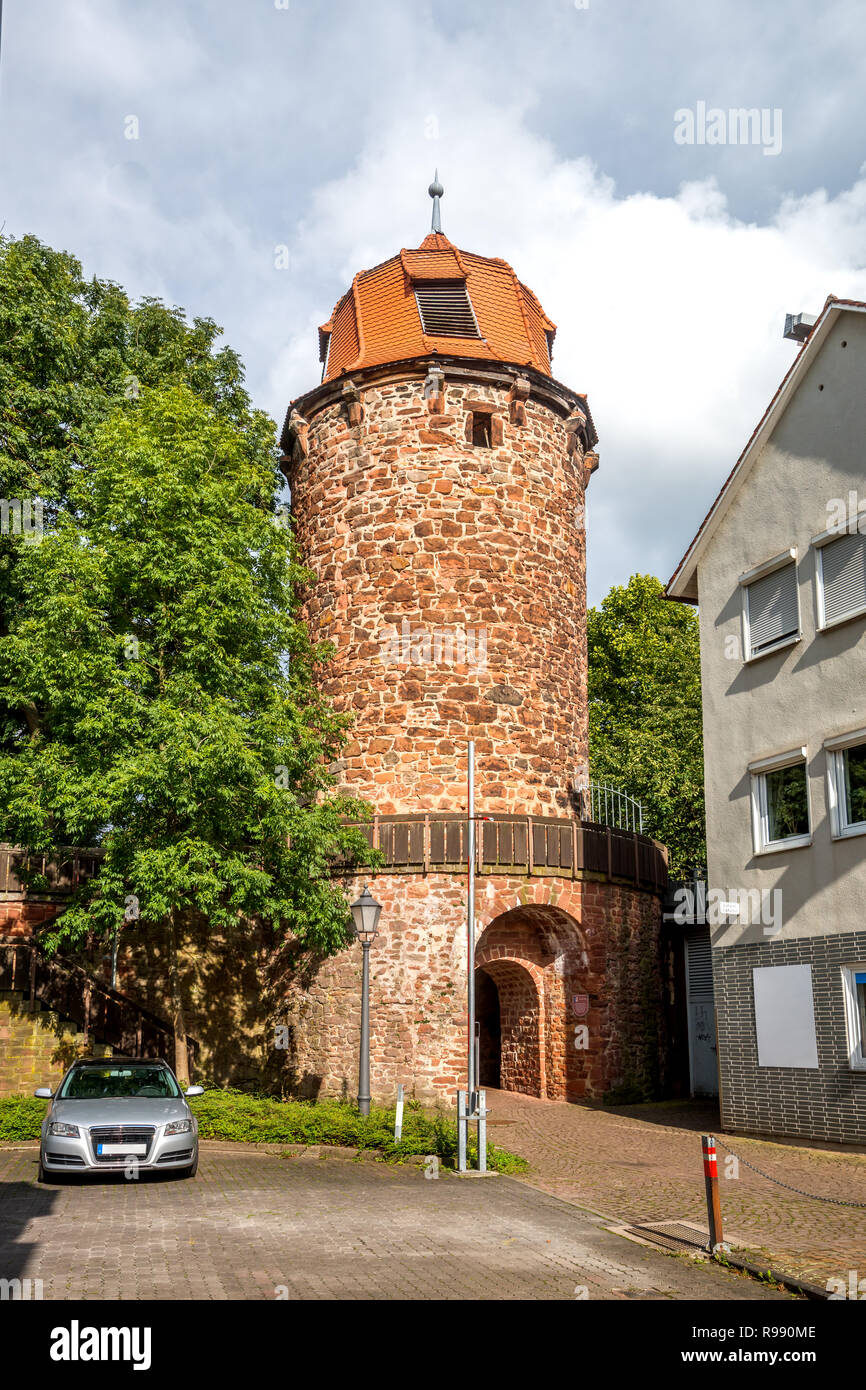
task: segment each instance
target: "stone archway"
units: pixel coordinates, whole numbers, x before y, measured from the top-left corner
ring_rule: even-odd
[[[482,1025],[481,1048],[484,1084],[539,1097],[546,1096],[546,1064],[544,1040],[544,996],[542,982],[536,978],[537,972],[524,961],[499,958],[479,966],[476,973],[476,998],[481,1001],[482,1009],[477,1015]],[[482,982],[486,979],[495,992],[498,1017],[498,1038],[491,1026],[494,1002],[488,986],[486,993]]]
[[[481,967],[475,971],[475,1014],[479,1035],[479,1054],[478,1085],[483,1088],[499,1089],[501,1085],[501,1055],[502,1013],[498,988],[492,976]]]
[[[478,940],[476,951],[476,999],[481,1005],[475,1016],[481,1024],[482,1075],[492,1078],[499,1063],[500,1088],[549,1099],[567,1099],[579,1061],[576,1053],[569,1052],[570,990],[585,989],[588,982],[588,957],[582,927],[573,915],[551,903],[527,903],[506,908],[491,920]],[[492,1036],[491,1023],[498,1009],[499,1037]]]

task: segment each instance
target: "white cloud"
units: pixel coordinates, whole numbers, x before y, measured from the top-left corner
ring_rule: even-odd
[[[426,186],[437,163],[445,186],[444,226],[457,245],[510,260],[558,324],[555,374],[588,394],[600,435],[601,468],[590,487],[590,583],[593,600],[637,569],[669,574],[797,349],[780,338],[785,311],[819,309],[827,294],[864,296],[865,179],[857,175],[865,30],[857,0],[792,0],[774,17],[747,0],[728,0],[725,26],[690,0],[631,7],[600,2],[580,11],[569,1],[482,0],[292,2],[288,11],[229,0],[76,0],[75,5],[11,5],[4,29],[2,186],[7,233],[31,232],[78,255],[88,271],[217,319],[247,364],[252,397],[280,422],[288,399],[318,381],[316,331],[355,272],[420,241],[430,222]],[[777,160],[750,149],[675,146],[673,112],[700,99],[719,105],[784,107],[784,150]],[[125,140],[122,123],[129,113],[141,117],[141,139]],[[276,270],[273,249],[284,242],[291,248],[291,269]]]
[[[667,578],[797,350],[781,338],[785,311],[819,310],[828,293],[866,297],[866,276],[860,251],[866,231],[866,179],[833,199],[821,191],[800,199],[787,198],[768,225],[747,224],[730,215],[723,192],[712,179],[684,184],[674,197],[636,194],[623,198],[588,159],[562,160],[549,142],[525,129],[521,111],[465,102],[460,119],[448,121],[453,135],[437,149],[424,140],[419,109],[380,135],[348,174],[318,189],[293,246],[298,265],[314,286],[339,265],[343,291],[354,273],[422,239],[430,209],[416,183],[407,184],[406,173],[438,163],[446,189],[442,223],[460,247],[508,258],[558,324],[554,369],[561,381],[587,392],[599,433],[601,466],[589,489],[590,581],[593,600],[634,571],[655,571]],[[267,395],[280,404],[316,382],[313,325],[327,318],[332,302],[319,302],[317,314],[306,314],[273,363]]]

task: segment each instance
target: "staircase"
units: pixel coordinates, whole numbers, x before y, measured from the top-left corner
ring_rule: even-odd
[[[127,995],[63,958],[49,957],[34,940],[0,940],[0,1094],[14,1094],[32,1087],[58,1081],[75,1056],[144,1056],[173,1060],[173,1031],[170,1024]],[[195,1040],[186,1036],[191,1071],[196,1049]]]

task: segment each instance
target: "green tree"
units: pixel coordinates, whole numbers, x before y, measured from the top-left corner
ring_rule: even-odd
[[[114,286],[84,285],[73,260],[30,241],[0,246],[2,278],[24,302],[3,308],[22,355],[5,335],[1,379],[10,383],[0,427],[0,496],[43,495],[47,504],[44,535],[0,537],[0,824],[3,836],[35,852],[72,844],[102,846],[102,870],[61,917],[47,940],[75,945],[92,932],[109,937],[130,917],[165,940],[178,1076],[187,1079],[186,1034],[177,964],[178,950],[193,919],[220,928],[260,920],[324,955],[347,943],[350,918],[344,890],[327,872],[331,856],[370,858],[365,838],[345,822],[366,818],[365,805],[333,793],[328,767],[341,753],[347,724],[317,692],[314,673],[330,649],[311,645],[299,611],[299,591],[312,576],[301,568],[277,502],[279,481],[272,421],[249,407],[235,355],[210,350],[219,330],[207,320],[186,327],[182,314],[151,301],[134,309]],[[47,342],[54,332],[65,345],[55,363]]]
[[[590,773],[594,780],[611,782],[637,797],[644,806],[644,830],[669,846],[671,873],[684,874],[693,866],[706,865],[699,641],[697,615],[691,607],[665,600],[663,584],[653,576],[634,575],[626,586],[613,587],[597,609],[588,611]]]

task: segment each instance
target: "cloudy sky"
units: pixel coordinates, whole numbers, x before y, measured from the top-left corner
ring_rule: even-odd
[[[246,361],[253,400],[280,420],[289,399],[318,380],[316,333],[354,272],[419,242],[430,226],[427,186],[437,165],[444,185],[443,229],[462,248],[509,259],[558,325],[554,373],[588,395],[600,436],[601,467],[588,492],[590,601],[639,570],[668,577],[797,349],[781,338],[785,311],[818,311],[828,293],[866,298],[866,21],[860,0],[435,0],[5,0],[0,69],[0,223],[76,253],[89,272],[216,318]],[[707,109],[755,108],[766,113],[763,143],[735,143],[713,117],[701,142],[700,105]],[[683,141],[684,111],[695,112],[694,144]]]

